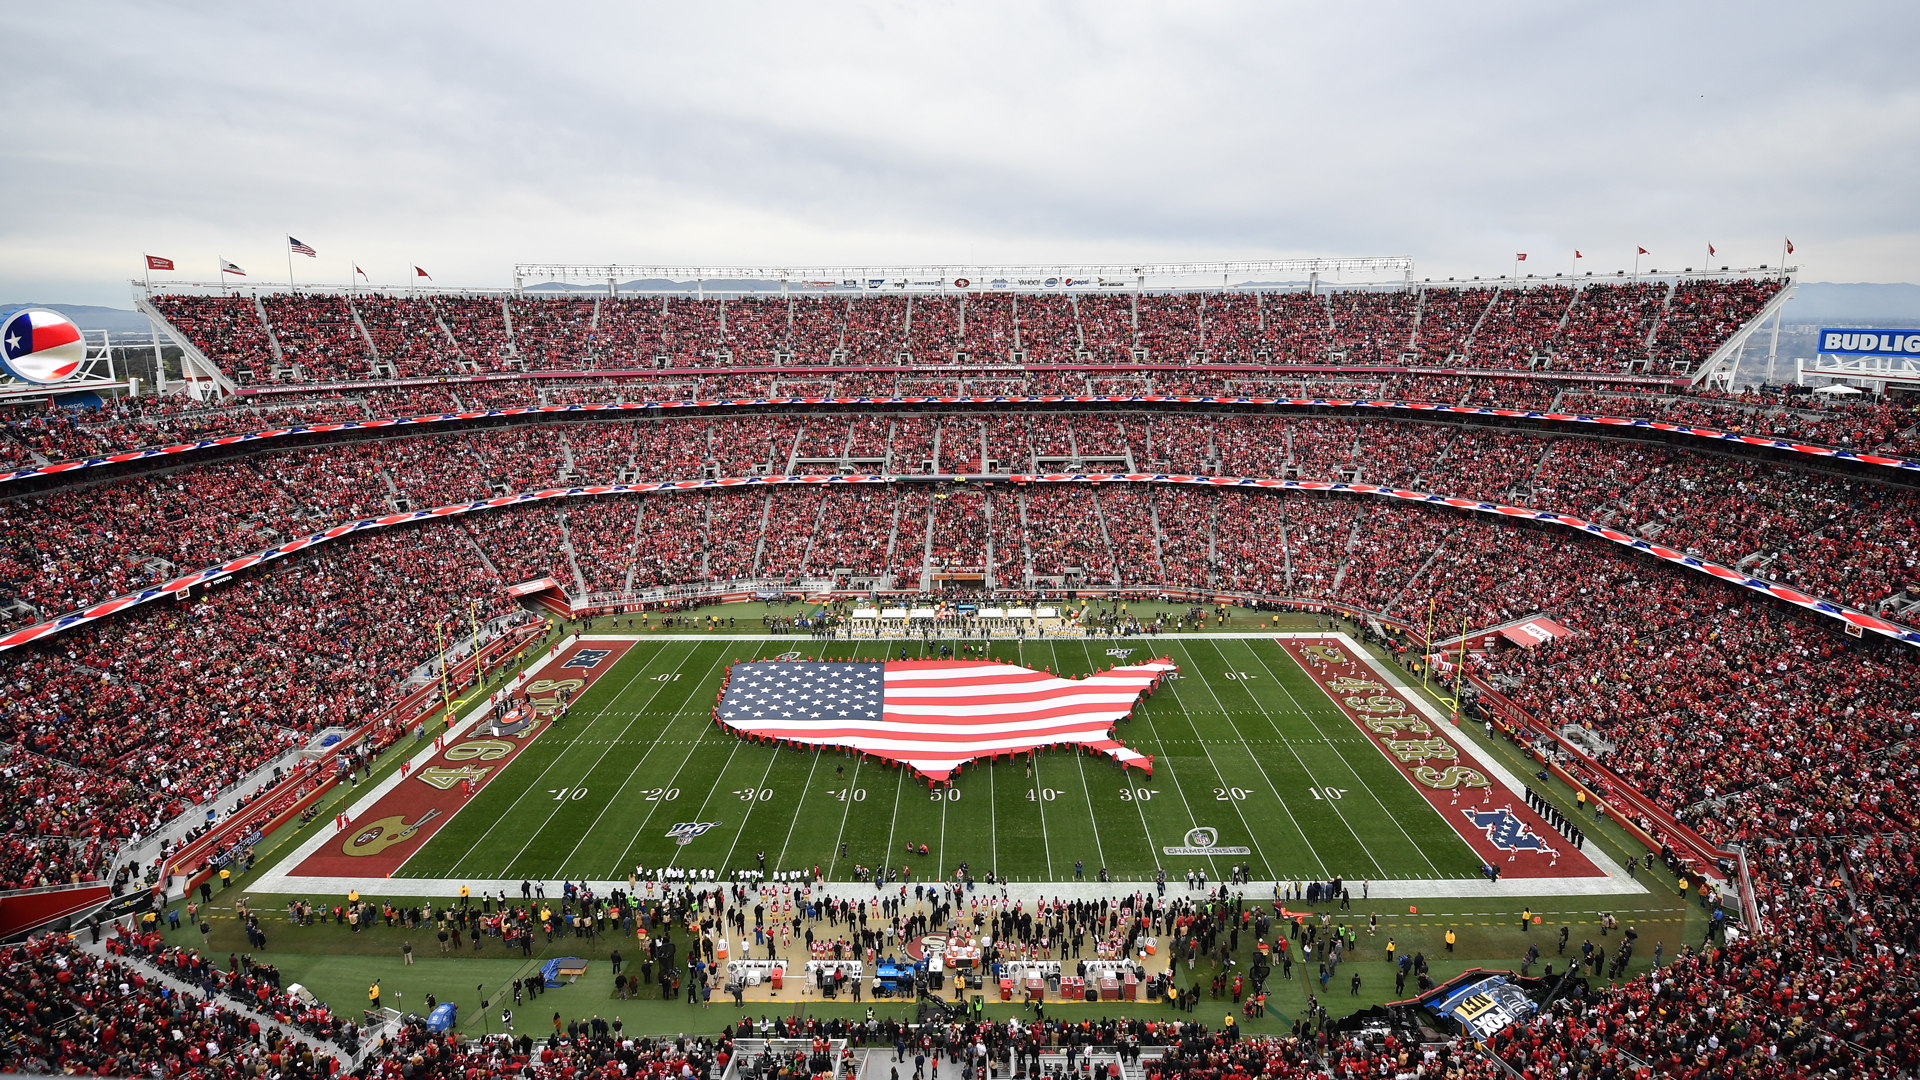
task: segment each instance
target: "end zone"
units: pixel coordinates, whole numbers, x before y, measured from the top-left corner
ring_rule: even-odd
[[[1538,893],[1645,892],[1645,888],[1596,847],[1576,849],[1525,802],[1525,784],[1498,763],[1481,759],[1459,728],[1345,634],[1311,636],[1291,634],[1274,638],[1340,709],[1487,864],[1500,868],[1503,886],[1512,877],[1515,886]]]
[[[348,827],[315,837],[279,865],[295,867],[283,876],[310,883],[330,879],[357,882],[390,877],[467,803],[471,796],[497,777],[551,724],[552,718],[614,666],[634,644],[632,640],[591,638],[566,641],[553,655],[529,668],[516,683],[494,695],[347,811]],[[494,737],[487,724],[503,695],[523,701],[531,716]],[[266,878],[283,875],[278,866]],[[270,888],[265,879],[255,888]]]

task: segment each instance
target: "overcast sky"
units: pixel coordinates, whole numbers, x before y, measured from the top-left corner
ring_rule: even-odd
[[[1642,267],[1703,266],[1709,241],[1731,265],[1777,264],[1787,235],[1808,281],[1920,281],[1920,84],[1914,59],[1920,4],[1193,4],[568,4],[173,5],[148,2],[13,7],[0,98],[11,132],[0,144],[0,300],[126,305],[144,251],[175,258],[186,278],[208,280],[221,256],[261,279],[285,279],[287,233],[319,249],[294,267],[301,280],[343,282],[355,260],[379,283],[402,284],[413,262],[444,284],[507,285],[515,261],[694,263],[1045,262],[1412,255],[1420,277],[1504,273],[1521,250],[1538,270],[1614,270],[1648,247]]]

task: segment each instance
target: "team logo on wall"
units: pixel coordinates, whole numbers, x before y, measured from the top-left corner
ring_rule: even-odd
[[[683,845],[690,843],[693,839],[720,825],[719,821],[709,823],[691,822],[674,824],[667,833],[668,837],[676,839],[678,844]]]
[[[15,378],[26,382],[44,385],[63,381],[74,374],[86,357],[86,346],[82,334],[72,321],[58,312],[42,308],[25,308],[8,315],[0,325],[0,367]]]
[[[1482,829],[1495,847],[1503,851],[1534,851],[1557,855],[1557,851],[1549,846],[1543,838],[1536,834],[1509,809],[1504,807],[1497,810],[1462,809],[1462,813],[1477,827]]]

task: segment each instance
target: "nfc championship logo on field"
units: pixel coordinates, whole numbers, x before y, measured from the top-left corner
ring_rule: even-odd
[[[1195,826],[1185,833],[1183,845],[1163,847],[1163,852],[1168,855],[1196,855],[1200,856],[1223,855],[1251,855],[1250,847],[1233,845],[1220,845],[1218,830],[1212,827]]]
[[[1106,655],[1119,659],[1123,661],[1130,657],[1135,650],[1114,648],[1106,650]]]
[[[687,822],[674,824],[665,835],[676,840],[679,845],[689,844],[693,839],[720,825],[719,821],[705,823],[699,822]]]
[[[1508,808],[1503,807],[1496,810],[1462,809],[1462,813],[1474,826],[1483,830],[1487,839],[1499,850],[1509,852],[1532,851],[1557,856],[1558,852],[1544,838],[1537,834]]]

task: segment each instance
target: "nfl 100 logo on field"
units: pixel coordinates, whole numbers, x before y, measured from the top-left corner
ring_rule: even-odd
[[[689,844],[695,838],[720,825],[719,821],[705,823],[699,822],[687,822],[674,824],[665,835],[675,839],[678,844],[683,845]]]
[[[1218,830],[1212,827],[1196,826],[1187,831],[1182,845],[1164,847],[1163,852],[1168,855],[1194,855],[1201,856],[1224,855],[1246,855],[1252,853],[1248,846],[1220,845]]]

